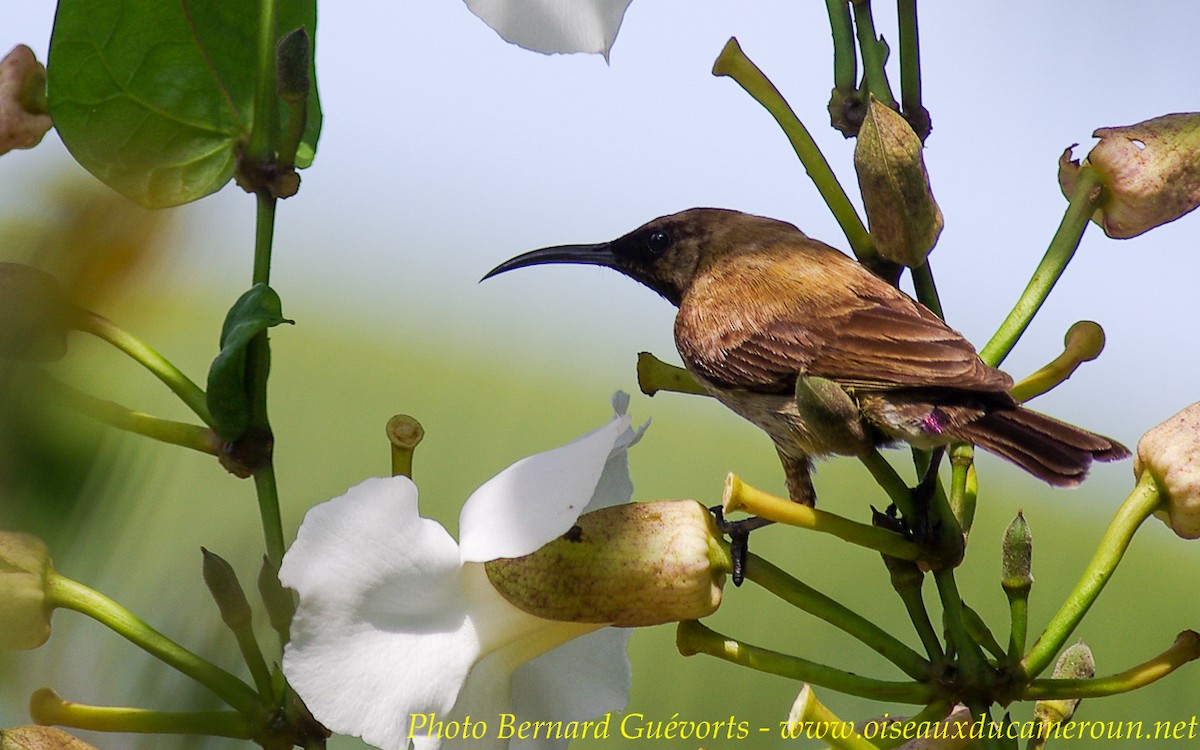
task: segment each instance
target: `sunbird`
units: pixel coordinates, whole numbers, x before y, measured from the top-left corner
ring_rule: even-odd
[[[931,311],[838,250],[810,238],[790,223],[730,210],[695,208],[654,220],[611,242],[547,247],[519,255],[492,269],[484,279],[519,268],[550,263],[588,264],[613,268],[656,292],[678,308],[673,334],[685,367],[710,395],[769,434],[781,459],[790,497],[809,506],[816,502],[810,475],[813,459],[830,454],[858,455],[875,447],[901,441],[926,450],[965,440],[1008,460],[1053,486],[1079,485],[1093,462],[1126,458],[1130,451],[1118,442],[1020,406],[1011,395],[1011,376],[983,362],[972,345]]]

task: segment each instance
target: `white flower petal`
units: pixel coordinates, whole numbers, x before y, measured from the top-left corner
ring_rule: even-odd
[[[311,509],[281,567],[280,580],[300,593],[300,603],[284,658],[284,674],[319,720],[334,731],[362,736],[367,742],[389,750],[406,748],[410,713],[449,712],[479,650],[474,621],[467,616],[469,604],[459,593],[460,562],[455,542],[438,523],[417,516],[417,489],[406,477],[367,480],[342,496]]]
[[[607,59],[630,0],[465,0],[469,9],[507,41],[527,49],[545,53],[601,53]]]
[[[606,627],[595,632],[575,639],[521,666],[513,676],[513,705],[518,715],[530,717],[552,717],[566,721],[591,719],[624,708],[628,698],[631,682],[631,669],[626,649],[631,629]]]
[[[562,447],[522,459],[480,487],[465,503],[460,516],[461,553],[463,561],[480,562],[526,555],[568,531],[582,513],[595,501],[598,507],[628,500],[632,492],[624,451],[641,435],[630,428],[631,419],[620,409],[609,423]],[[620,399],[614,397],[614,407],[621,406]]]
[[[424,737],[414,741],[419,750],[505,750],[510,743],[497,737],[499,714],[514,713],[512,696],[514,671],[531,660],[553,652],[602,626],[592,624],[550,621],[521,611],[504,600],[491,585],[482,564],[463,565],[461,579],[461,595],[472,603],[472,613],[487,611],[487,617],[473,616],[481,646],[481,656],[471,668],[454,708],[438,720],[448,722],[463,722],[467,717],[488,722],[490,730],[484,738],[462,737],[447,739]],[[537,718],[544,721],[562,718],[557,714],[541,714]],[[609,657],[619,659],[623,656],[610,649],[607,653]],[[551,684],[547,689],[554,690],[559,687]]]

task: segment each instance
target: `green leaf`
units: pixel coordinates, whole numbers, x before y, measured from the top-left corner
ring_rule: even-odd
[[[234,174],[239,146],[247,140],[253,119],[259,3],[240,0],[60,0],[57,10],[47,67],[49,108],[59,135],[78,162],[112,188],[148,207],[166,207],[195,200],[221,189]],[[277,36],[303,25],[313,36],[316,23],[316,0],[292,0],[278,5]],[[296,166],[307,167],[313,159],[322,120],[314,75],[308,105],[307,125]],[[281,122],[286,122],[285,105],[280,102]]]
[[[241,296],[230,309],[223,324],[220,340],[220,351],[211,365],[207,382],[207,404],[215,423],[215,429],[223,440],[232,441],[241,436],[248,427],[250,416],[250,401],[246,362],[248,345],[255,336],[281,323],[294,323],[282,316],[280,297],[267,285],[259,282]]]

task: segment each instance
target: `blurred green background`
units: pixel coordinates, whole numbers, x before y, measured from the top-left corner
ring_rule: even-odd
[[[637,499],[688,497],[715,503],[728,470],[765,489],[782,491],[782,475],[767,438],[705,398],[638,395],[633,364],[640,349],[674,362],[669,306],[618,275],[597,269],[540,269],[476,284],[494,263],[535,246],[610,239],[655,216],[697,205],[725,206],[793,221],[811,235],[840,246],[840,234],[773,122],[731,82],[710,77],[711,61],[732,33],[787,96],[849,188],[851,145],[823,125],[830,82],[829,33],[820,3],[663,0],[633,2],[611,58],[544,57],[507,46],[455,0],[349,1],[322,5],[316,50],[326,129],[299,195],[281,205],[273,281],[295,326],[274,330],[272,410],[285,523],[290,536],[307,508],[389,468],[383,424],[396,411],[416,415],[428,431],[415,463],[423,510],[454,531],[459,506],[472,489],[514,460],[568,440],[606,420],[612,390],[632,392],[631,414],[654,423],[631,457]],[[1014,0],[922,5],[925,98],[936,128],[925,156],[947,226],[932,259],[948,319],[973,342],[986,341],[1027,280],[1064,210],[1054,171],[1062,149],[1100,128],[1196,107],[1187,86],[1200,4]],[[238,669],[232,638],[221,630],[200,578],[200,544],[228,558],[249,583],[262,550],[252,487],[223,473],[211,459],[113,432],[59,413],[0,425],[0,526],[31,529],[47,537],[59,570],[116,598],[167,634],[230,669]],[[169,214],[164,227],[97,190],[51,133],[36,150],[0,157],[0,260],[24,259],[56,271],[104,314],[142,336],[198,380],[207,372],[224,312],[249,283],[254,206],[235,188]],[[1073,264],[1005,367],[1019,378],[1057,355],[1066,328],[1081,317],[1099,321],[1110,336],[1105,354],[1035,406],[1133,445],[1144,430],[1195,400],[1199,358],[1194,299],[1200,265],[1194,215],[1123,244],[1089,231]],[[1057,493],[986,455],[980,461],[982,499],[961,581],[964,596],[1004,638],[1007,607],[998,583],[1000,532],[1023,507],[1036,539],[1031,632],[1046,622],[1073,584],[1131,481],[1128,463],[1098,467],[1083,489]],[[46,684],[73,701],[179,709],[213,704],[183,679],[80,616],[59,612],[50,644],[32,653],[0,654],[0,726],[24,722],[29,692]],[[1152,657],[1200,619],[1196,575],[1200,551],[1150,521],[1080,631],[1106,674]],[[634,633],[632,710],[659,720],[736,718],[772,728],[783,718],[799,686],[702,657],[678,657],[671,627]],[[878,558],[811,535],[773,527],[755,535],[755,550],[916,644]],[[730,592],[711,625],[729,635],[879,677],[899,677],[865,648],[748,586]],[[55,373],[94,394],[167,418],[187,418],[165,388],[112,351],[79,336]],[[1133,695],[1085,702],[1081,720],[1181,721],[1200,712],[1200,683],[1194,666]],[[852,460],[824,462],[816,479],[823,507],[861,520],[883,499]],[[6,6],[0,48],[28,42],[44,61],[54,7],[29,3]],[[577,743],[582,747],[774,747],[784,743],[758,736],[744,742]],[[821,692],[820,697],[845,719],[901,711]],[[191,747],[185,738],[90,737],[101,748]],[[875,3],[879,29],[892,29],[883,3]]]

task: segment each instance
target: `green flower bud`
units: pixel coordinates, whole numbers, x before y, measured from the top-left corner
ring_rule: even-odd
[[[233,568],[226,560],[202,547],[201,549],[203,558],[202,569],[203,579],[217,605],[223,622],[232,630],[249,629],[252,617],[250,605]]]
[[[1071,196],[1080,169],[1085,165],[1094,168],[1105,181],[1105,196],[1092,218],[1110,237],[1123,239],[1133,237],[1181,217],[1200,205],[1200,113],[1166,115],[1129,126],[1097,129],[1092,135],[1101,140],[1081,163],[1070,158],[1073,147],[1067,148],[1060,159],[1059,181],[1065,195]]]
[[[54,277],[38,269],[26,265],[0,262],[0,356],[37,361],[52,361],[60,358],[67,352],[67,335],[72,325],[75,310]]]
[[[1095,676],[1095,664],[1094,657],[1090,649],[1082,640],[1064,650],[1058,660],[1051,676],[1056,679],[1089,679]],[[1047,730],[1054,725],[1070,721],[1078,706],[1080,699],[1039,700],[1035,703],[1034,714],[1046,729],[1042,732],[1048,734]]]
[[[23,650],[34,649],[46,642],[50,635],[51,607],[47,604],[46,595],[49,578],[53,571],[47,547],[41,540],[31,535],[12,532],[0,532],[0,648]]]
[[[1163,509],[1154,513],[1182,538],[1189,539],[1200,538],[1200,402],[1190,406],[1145,433],[1138,444],[1134,465],[1134,474],[1140,481],[1147,471],[1151,474],[1163,497]]]
[[[311,52],[311,42],[306,30],[303,26],[293,30],[282,37],[276,46],[277,91],[282,100],[291,104],[303,102],[308,97],[311,84],[310,72]]]
[[[1031,570],[1032,546],[1032,534],[1023,514],[1020,510],[1005,531],[1002,544],[1002,585],[1005,590],[1011,592],[1028,592],[1034,582]]]
[[[905,119],[897,112],[872,98],[868,104],[867,113],[857,137],[854,160],[871,234],[880,256],[895,263],[915,267],[922,265],[935,244],[943,227],[942,214],[932,194],[922,154],[922,142]]]
[[[551,620],[610,624],[621,627],[645,626],[704,617],[715,611],[720,603],[724,578],[730,567],[728,555],[708,511],[696,501],[682,500],[615,505],[581,516],[571,531],[528,556],[485,562],[488,578],[504,598],[523,611]]]
[[[0,750],[96,750],[95,747],[57,728],[44,726],[23,726],[0,731]]]
[[[32,50],[24,45],[17,45],[0,62],[0,155],[14,149],[28,149],[37,145],[52,125],[45,106],[46,71],[37,61]]]

